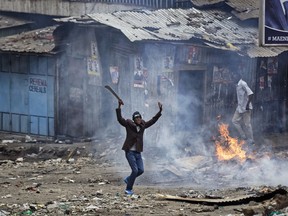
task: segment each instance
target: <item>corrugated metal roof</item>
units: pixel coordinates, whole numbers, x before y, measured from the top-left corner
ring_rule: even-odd
[[[259,9],[260,1],[258,0],[189,0],[196,6],[201,7],[209,5],[213,5],[217,3],[223,2],[228,5],[235,10],[231,12],[235,15],[235,16],[242,20],[244,20],[252,18],[258,18],[259,16]]]
[[[145,10],[139,11],[122,11],[106,14],[101,13],[97,14],[87,14],[91,19],[84,17],[72,17],[55,20],[61,22],[67,22],[91,24],[93,19],[98,24],[103,24],[120,30],[130,41],[157,40],[185,41],[194,38],[200,39],[209,46],[220,49],[236,51],[242,54],[246,54],[252,57],[265,57],[276,56],[282,52],[287,51],[288,47],[275,48],[273,52],[271,47],[261,48],[257,46],[258,42],[258,26],[250,26],[235,18],[231,14],[218,10],[198,10],[194,8],[188,9],[164,9],[152,11]]]
[[[95,20],[92,19],[86,15],[81,15],[83,16],[78,17],[80,16],[69,17],[59,18],[55,18],[54,20],[60,23],[64,23],[69,22],[69,23],[86,24],[91,24],[95,23]]]
[[[192,38],[197,38],[209,41],[214,43],[221,44],[231,43],[236,44],[253,44],[257,42],[258,29],[255,27],[242,27],[238,21],[234,19],[228,14],[219,10],[200,11],[194,8],[188,9],[164,9],[152,11],[121,11],[108,14],[88,14],[91,18],[100,23],[116,28],[123,32],[130,41],[153,40],[188,40]]]
[[[240,19],[243,20],[244,20],[252,18],[259,18],[259,15],[260,1],[256,0],[229,0],[225,3],[227,4],[236,10],[231,12]]]
[[[237,46],[229,45],[223,46],[209,43],[209,42],[204,43],[209,46],[214,48],[219,49],[230,51],[232,50],[236,51],[240,54],[249,56],[250,58],[263,57],[273,57],[277,56],[283,52],[288,51],[288,47],[260,47],[256,45],[241,45]]]
[[[224,0],[189,0],[196,6],[202,7],[203,6],[216,4],[222,2],[226,1]]]
[[[246,52],[248,56],[252,58],[257,57],[273,57],[278,55],[285,51],[288,51],[288,47],[262,47],[254,46],[251,46],[247,47],[247,52]]]
[[[0,29],[1,29],[17,26],[28,24],[33,22],[29,21],[28,21],[15,18],[3,15],[0,15]]]
[[[32,31],[19,34],[11,36],[0,38],[0,51],[19,52],[41,53],[47,53],[51,52],[54,47],[53,31],[54,31],[57,26],[51,26],[53,27],[49,27]]]

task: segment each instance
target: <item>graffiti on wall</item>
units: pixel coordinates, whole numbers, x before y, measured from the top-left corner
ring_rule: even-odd
[[[30,92],[43,93],[47,93],[47,81],[45,79],[37,78],[30,77],[29,82],[29,90]]]

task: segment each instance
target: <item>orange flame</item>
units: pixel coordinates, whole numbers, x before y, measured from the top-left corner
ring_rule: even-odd
[[[246,151],[242,150],[242,146],[245,142],[242,140],[238,141],[238,139],[229,136],[228,125],[229,124],[220,123],[219,125],[219,129],[220,135],[219,140],[215,140],[216,148],[216,154],[219,160],[228,160],[235,159],[241,162],[243,162],[247,159],[246,155]]]

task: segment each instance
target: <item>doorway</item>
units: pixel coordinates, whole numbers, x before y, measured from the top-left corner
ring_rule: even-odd
[[[179,72],[178,92],[177,100],[178,108],[178,125],[180,130],[185,131],[198,131],[203,123],[203,113],[204,89],[204,79],[205,75],[204,71],[200,70],[196,70],[190,71],[185,70]]]

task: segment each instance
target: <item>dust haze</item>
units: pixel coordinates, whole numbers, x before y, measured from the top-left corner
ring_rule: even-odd
[[[180,89],[172,89],[176,94],[177,99],[173,100],[170,98],[157,95],[150,96],[149,107],[147,107],[143,104],[126,104],[122,108],[122,114],[124,118],[131,118],[132,113],[137,110],[142,114],[144,120],[148,120],[154,116],[158,111],[157,101],[163,102],[163,110],[161,118],[153,125],[145,131],[144,138],[144,152],[142,153],[144,160],[145,170],[153,169],[158,175],[146,177],[152,182],[175,182],[179,186],[182,180],[186,185],[204,187],[215,188],[231,186],[237,187],[244,186],[251,186],[270,185],[272,186],[283,185],[287,186],[288,171],[284,168],[288,165],[287,161],[280,152],[273,152],[272,145],[268,140],[263,139],[259,142],[253,148],[244,143],[243,147],[247,155],[253,156],[242,163],[238,160],[222,161],[218,160],[215,151],[215,143],[210,137],[217,134],[218,129],[213,118],[209,123],[201,125],[201,116],[203,116],[203,102],[199,96],[199,90],[195,87],[189,86],[189,77],[184,76]],[[117,153],[111,156],[111,160],[122,164],[127,167],[127,173],[129,173],[130,169],[125,158],[124,152],[120,149],[125,139],[125,129],[117,121],[114,109],[118,106],[117,102],[114,98],[109,105],[112,110],[110,114],[111,125],[106,128],[104,134],[119,133],[120,135],[117,139],[117,143],[114,143],[117,149]],[[234,131],[234,127],[229,121],[229,130]],[[159,69],[159,65],[155,66],[152,65],[150,70]],[[192,79],[197,79],[200,75],[192,75]],[[198,85],[200,81],[196,80],[194,85]],[[127,107],[133,107],[131,112]],[[125,98],[129,98],[128,96],[120,95]],[[226,118],[232,118],[232,114]],[[254,122],[259,122],[255,118]],[[231,136],[236,136],[233,132]],[[256,136],[262,136],[260,133]],[[157,64],[153,60],[152,63]]]

